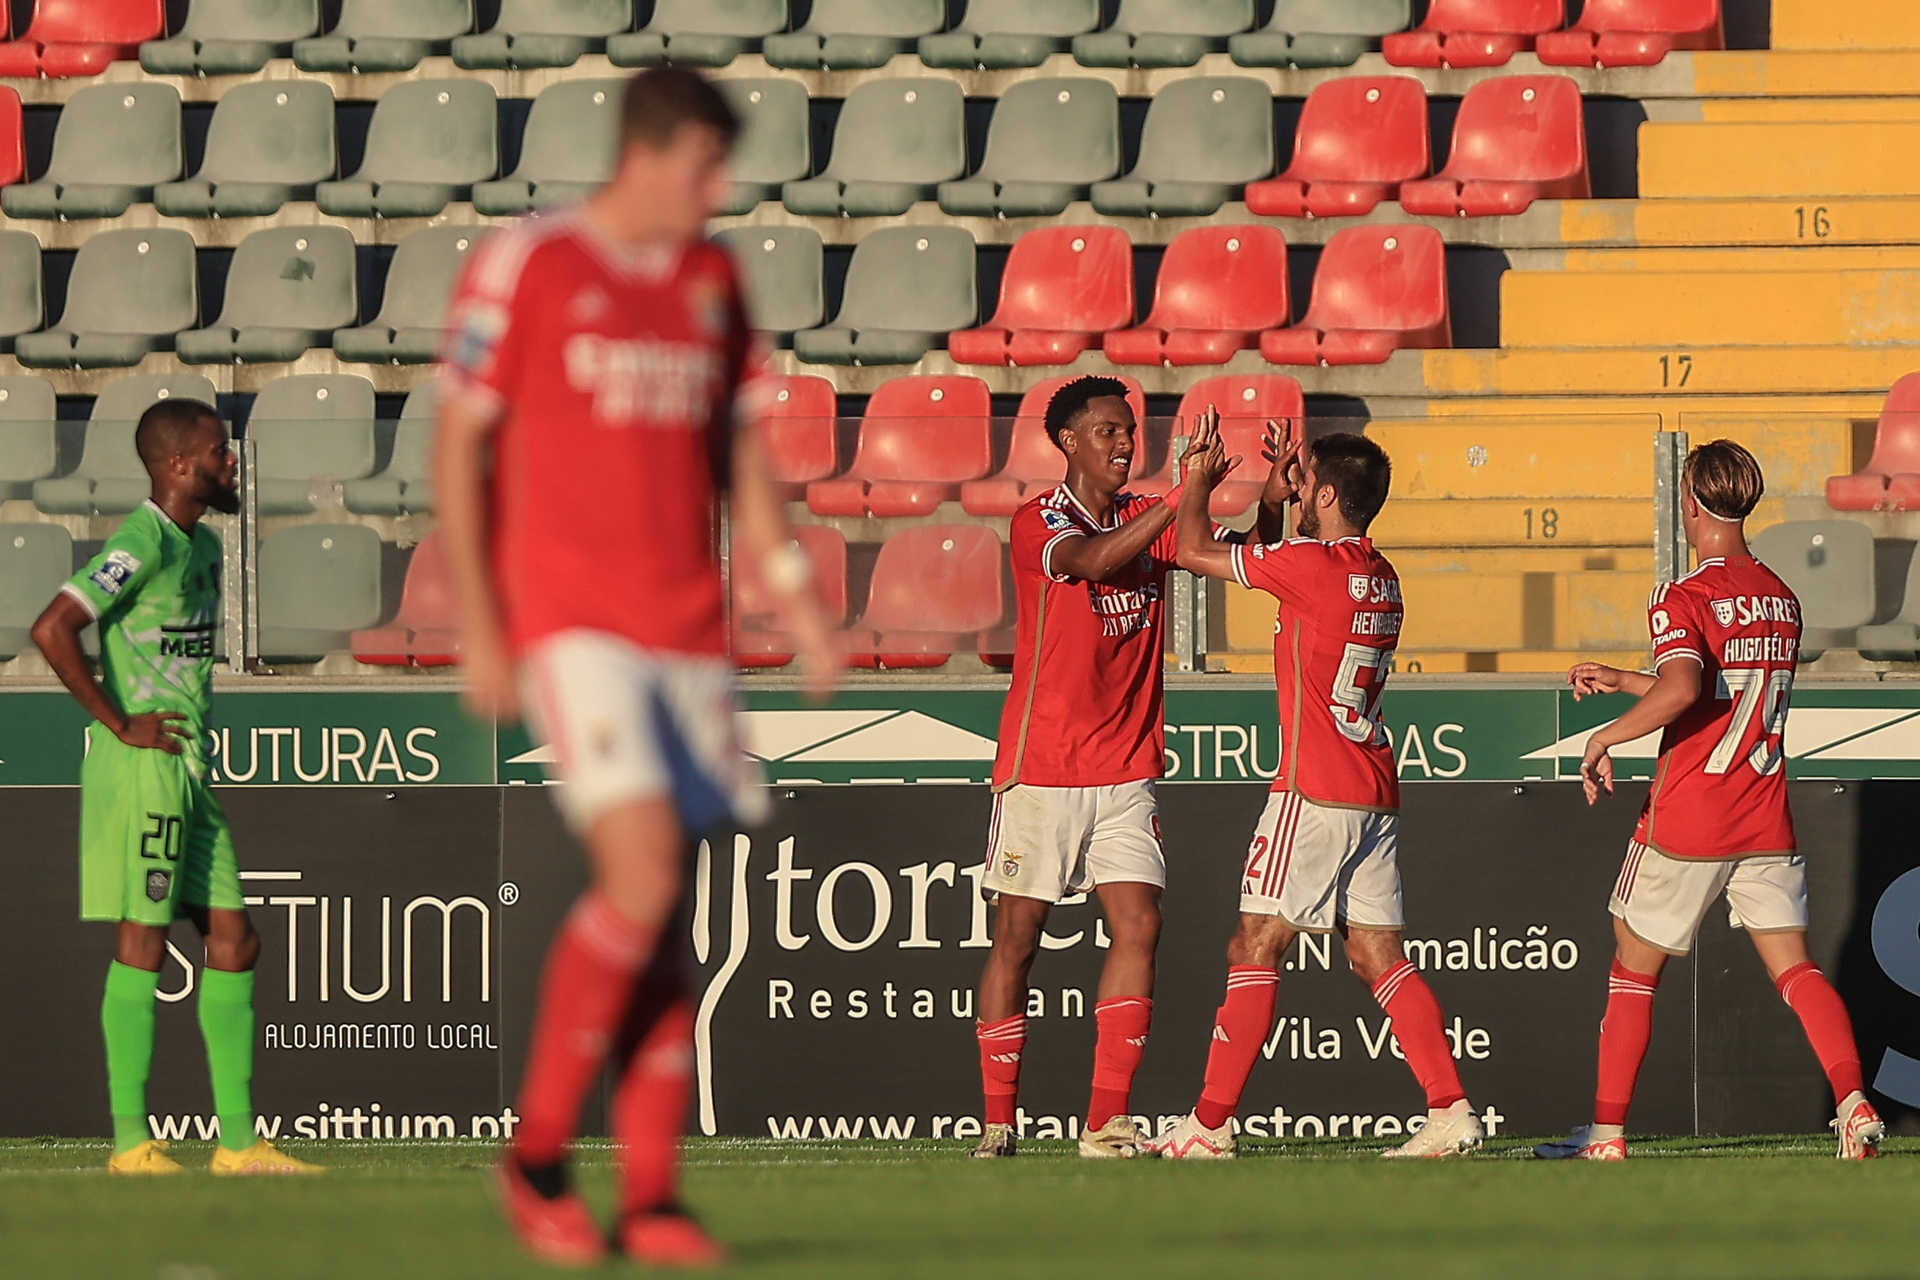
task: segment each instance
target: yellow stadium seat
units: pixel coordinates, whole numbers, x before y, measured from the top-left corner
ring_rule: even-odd
[[[1473,422],[1373,421],[1364,433],[1380,444],[1393,462],[1393,502],[1426,499],[1633,497],[1644,494],[1651,482],[1657,419],[1597,420],[1570,417],[1548,424],[1526,419],[1485,419]]]
[[[1501,342],[1508,347],[1640,347],[1668,344],[1678,349],[1721,346],[1870,345],[1920,342],[1920,271],[1841,271],[1825,272],[1737,271],[1710,273],[1507,272],[1501,280]]]
[[[1705,123],[1644,123],[1639,130],[1639,194],[1645,198],[1759,196],[1905,195],[1920,192],[1920,121],[1855,122]]]
[[[1920,242],[1920,197],[1859,197],[1830,195],[1814,198],[1747,198],[1663,200],[1569,201],[1560,206],[1560,239],[1569,246],[1588,245],[1684,246],[1697,245],[1803,245],[1868,244],[1912,245]],[[1913,104],[1920,112],[1920,99],[1902,99]]]
[[[1782,50],[1895,49],[1920,47],[1920,7],[1911,0],[1792,0],[1771,0],[1771,47]]]
[[[1655,347],[1588,345],[1576,350],[1555,339],[1554,324],[1568,329],[1589,317],[1564,313],[1549,295],[1530,316],[1543,345],[1513,345],[1506,349],[1420,352],[1425,391],[1430,395],[1487,397],[1560,396],[1667,397],[1663,412],[1679,412],[1695,397],[1853,393],[1872,400],[1872,414],[1889,386],[1916,367],[1916,355],[1909,348],[1888,345],[1783,347],[1694,345],[1702,335]],[[1616,293],[1636,293],[1635,285],[1668,277],[1626,276],[1613,286]],[[1563,402],[1558,413],[1600,413],[1599,403]],[[1470,407],[1448,412],[1485,413],[1486,401],[1474,400]],[[1542,273],[1543,279],[1566,279],[1561,275]],[[1768,310],[1780,310],[1777,298]]]

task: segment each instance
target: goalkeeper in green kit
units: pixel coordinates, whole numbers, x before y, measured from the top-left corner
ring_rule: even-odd
[[[253,970],[261,945],[244,908],[230,826],[208,786],[207,728],[216,627],[219,623],[219,537],[199,523],[207,508],[232,514],[240,509],[235,460],[218,413],[203,402],[169,398],[147,408],[135,431],[135,446],[151,481],[151,495],[59,593],[36,621],[32,638],[62,682],[92,717],[81,775],[81,917],[118,922],[115,958],[108,970],[102,1007],[115,1149],[108,1168],[118,1174],[172,1174],[182,1170],[148,1131],[146,1091],[154,1039],[156,990],[170,925],[178,916],[191,919],[206,941],[197,1005],[222,1137],[210,1169],[221,1176],[318,1172],[255,1137],[250,1089],[254,1031]],[[79,642],[82,629],[95,622],[100,626],[102,679],[97,683]]]

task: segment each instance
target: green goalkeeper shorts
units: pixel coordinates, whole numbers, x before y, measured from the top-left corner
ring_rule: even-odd
[[[81,918],[167,926],[188,907],[243,909],[236,855],[227,816],[203,780],[193,774],[186,757],[155,749],[127,746],[97,724],[88,728],[89,748],[81,770]]]

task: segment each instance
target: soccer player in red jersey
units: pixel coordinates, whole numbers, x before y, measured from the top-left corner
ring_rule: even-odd
[[[807,560],[791,541],[750,422],[756,361],[734,266],[702,229],[727,192],[726,161],[737,123],[723,96],[688,70],[657,68],[634,77],[625,88],[615,175],[580,206],[494,232],[471,256],[452,298],[433,466],[442,528],[460,607],[467,703],[480,716],[510,718],[522,708],[558,758],[556,803],[588,852],[592,884],[574,905],[548,956],[518,1108],[521,1118],[500,1177],[510,1219],[525,1245],[550,1261],[589,1262],[605,1254],[606,1238],[570,1185],[566,1154],[583,1099],[611,1054],[620,1078],[610,1107],[622,1171],[617,1246],[644,1262],[702,1265],[722,1256],[676,1201],[676,1150],[691,1083],[693,1018],[679,947],[662,939],[676,913],[691,835],[728,821],[753,821],[766,800],[737,743],[715,513],[720,496],[729,496],[736,557],[753,557],[787,605],[787,621],[816,688],[832,678],[827,629],[806,588]]]
[[[1688,954],[1712,901],[1725,892],[1734,927],[1745,927],[1771,979],[1800,1021],[1835,1094],[1839,1159],[1873,1157],[1885,1127],[1866,1098],[1858,1052],[1845,1006],[1806,950],[1807,890],[1789,806],[1783,740],[1801,634],[1800,604],[1784,582],[1750,553],[1743,525],[1765,490],[1761,468],[1749,452],[1734,442],[1720,439],[1692,449],[1684,469],[1683,526],[1698,567],[1654,592],[1649,603],[1652,675],[1587,662],[1569,670],[1575,697],[1624,691],[1639,699],[1632,709],[1590,735],[1580,770],[1588,804],[1613,791],[1612,748],[1662,730],[1656,773],[1609,904],[1617,942],[1600,1036],[1594,1121],[1567,1140],[1535,1148],[1542,1158],[1625,1159],[1623,1133],[1636,1078],[1649,1042],[1652,1000],[1667,956]]]
[[[1208,531],[1208,493],[1231,465],[1216,434],[1188,474],[1177,517],[1178,562],[1183,568],[1277,596],[1274,663],[1282,744],[1279,769],[1244,863],[1238,930],[1228,945],[1226,995],[1216,1016],[1203,1090],[1194,1110],[1152,1146],[1166,1158],[1231,1158],[1235,1152],[1233,1117],[1248,1077],[1273,1024],[1280,963],[1299,932],[1339,932],[1354,973],[1376,997],[1428,1102],[1427,1122],[1388,1157],[1448,1156],[1470,1152],[1485,1139],[1481,1123],[1464,1095],[1435,997],[1405,954],[1397,849],[1399,793],[1396,764],[1380,706],[1403,618],[1399,578],[1365,534],[1389,494],[1390,463],[1376,443],[1354,434],[1335,434],[1287,446],[1269,433],[1276,471],[1292,481],[1281,494],[1300,498],[1296,538],[1262,545],[1230,546]]]
[[[1091,891],[1099,899],[1110,937],[1096,1004],[1097,1039],[1089,1110],[1078,1146],[1083,1157],[1131,1157],[1142,1153],[1143,1136],[1128,1112],[1130,1085],[1148,1036],[1165,867],[1153,781],[1163,773],[1163,587],[1174,553],[1171,502],[1123,491],[1140,443],[1123,382],[1091,375],[1062,385],[1049,402],[1045,427],[1067,462],[1063,483],[1022,505],[1009,526],[1018,629],[1011,685],[1003,711],[993,778],[994,799],[982,889],[997,904],[992,943],[979,988],[976,1029],[985,1098],[984,1134],[973,1156],[1000,1157],[1015,1154],[1018,1076],[1024,1047],[1028,976],[1050,908],[1063,898]],[[1259,521],[1277,525],[1284,503],[1263,499]]]

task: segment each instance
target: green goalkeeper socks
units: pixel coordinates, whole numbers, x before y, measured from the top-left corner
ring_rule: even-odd
[[[207,1055],[216,1114],[220,1123],[220,1145],[230,1150],[244,1150],[254,1143],[254,1118],[250,1089],[254,1041],[253,972],[225,972],[209,968],[202,970],[197,1014]]]
[[[101,1011],[101,1021],[105,1040],[116,1153],[126,1151],[149,1139],[146,1092],[153,1050],[158,973],[133,968],[115,961],[109,967]]]

